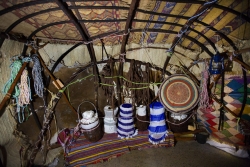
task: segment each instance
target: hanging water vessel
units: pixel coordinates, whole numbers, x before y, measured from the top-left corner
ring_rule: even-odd
[[[217,52],[211,59],[209,69],[210,74],[221,74],[222,70],[224,69],[223,64],[224,58]]]

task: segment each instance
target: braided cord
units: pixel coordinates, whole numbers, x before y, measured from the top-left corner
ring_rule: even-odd
[[[34,80],[34,88],[36,93],[39,97],[43,97],[43,93],[44,85],[43,83],[41,71],[42,71],[41,65],[39,59],[35,53],[33,56],[32,54],[32,60],[34,64],[33,67],[32,71],[32,75]]]

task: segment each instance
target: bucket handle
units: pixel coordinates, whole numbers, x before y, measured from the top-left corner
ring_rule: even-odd
[[[78,115],[78,119],[80,123],[80,114],[79,109],[80,111],[80,106],[84,103],[86,103],[86,102],[91,104],[94,108],[97,114],[97,118],[98,117],[98,113],[96,108],[94,104],[92,102],[88,101],[83,101],[83,102],[82,101],[78,107],[77,111]]]

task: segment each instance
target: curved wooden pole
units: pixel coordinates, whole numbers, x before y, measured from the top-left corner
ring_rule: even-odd
[[[58,86],[59,90],[63,88],[58,84],[58,83],[54,76],[47,67],[44,62],[40,55],[40,54],[37,53],[38,57],[39,58],[41,63],[43,67],[48,73],[50,77],[54,82],[57,88]],[[68,106],[70,107],[72,111],[74,111],[77,115],[77,111],[75,109],[70,103],[65,93],[63,91],[62,93],[63,97]]]

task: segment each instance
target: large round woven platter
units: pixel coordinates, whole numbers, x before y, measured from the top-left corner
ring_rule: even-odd
[[[189,78],[184,75],[180,74],[175,74],[165,79],[163,83],[161,85],[159,91],[159,97],[161,102],[168,111],[175,113],[184,113],[188,112],[194,108],[197,104],[199,99],[199,92],[197,87],[193,81]]]

